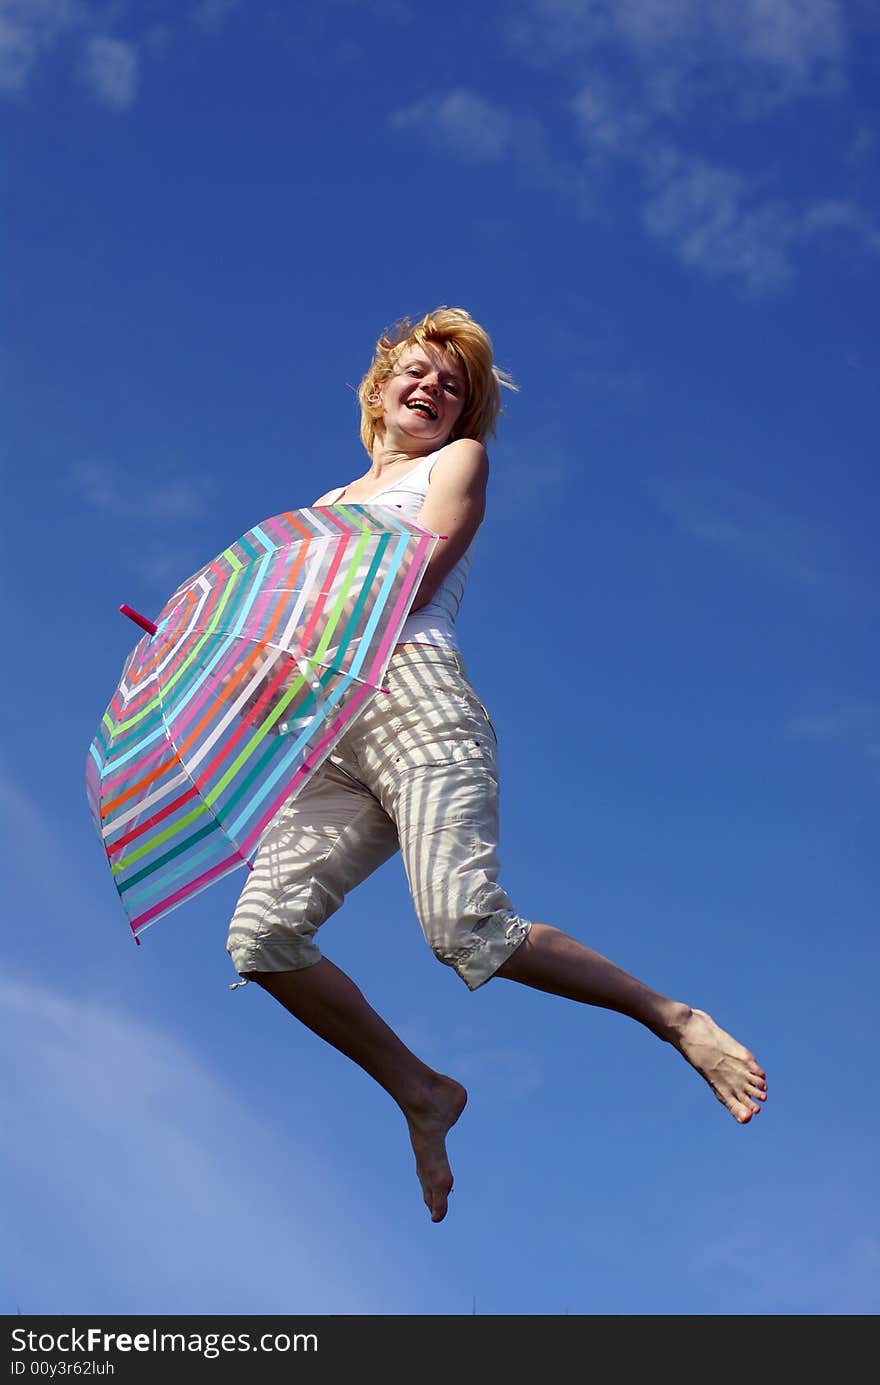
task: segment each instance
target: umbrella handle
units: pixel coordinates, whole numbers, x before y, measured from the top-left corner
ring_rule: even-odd
[[[315,676],[309,662],[297,653],[293,653],[293,657],[303,677],[311,689],[316,701],[319,714],[323,715],[324,709],[324,700],[321,696],[320,689],[320,682]]]
[[[158,628],[156,624],[126,604],[122,604],[119,608],[120,612],[126,616],[151,635],[155,635]]]

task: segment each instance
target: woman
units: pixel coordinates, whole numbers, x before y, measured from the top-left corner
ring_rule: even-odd
[[[352,981],[320,953],[314,941],[317,930],[353,887],[400,849],[417,915],[432,951],[474,990],[496,976],[630,1016],[672,1045],[702,1076],[738,1122],[748,1123],[766,1097],[766,1076],[754,1057],[706,1014],[661,995],[557,928],[519,918],[498,880],[498,787],[495,737],[487,713],[468,682],[456,644],[455,619],[470,564],[473,542],[484,516],[488,467],[485,439],[493,433],[508,376],[495,366],[488,333],[461,309],[439,308],[411,327],[407,319],[380,340],[359,392],[362,414],[361,436],[371,463],[361,477],[318,498],[318,506],[347,501],[399,507],[407,517],[446,537],[436,545],[387,671],[388,696],[374,697],[306,788],[280,811],[265,837],[231,923],[228,948],[239,975],[262,986],[302,1022],[357,1063],[391,1094],[407,1120],[423,1195],[433,1221],[442,1221],[453,1182],[444,1141],[468,1100],[461,1084],[421,1063],[372,1008]]]

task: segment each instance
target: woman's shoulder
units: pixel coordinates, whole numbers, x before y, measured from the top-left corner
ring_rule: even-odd
[[[484,444],[472,438],[459,438],[449,443],[436,453],[431,464],[431,474],[453,475],[458,474],[472,476],[488,473],[488,455]]]
[[[472,438],[465,437],[463,438],[455,439],[449,443],[436,454],[438,458],[443,457],[469,457],[486,458],[488,454],[484,444]]]
[[[442,503],[458,503],[463,499],[467,499],[468,504],[484,505],[489,473],[487,452],[482,443],[470,438],[463,438],[452,441],[438,453],[429,472],[428,496]]]

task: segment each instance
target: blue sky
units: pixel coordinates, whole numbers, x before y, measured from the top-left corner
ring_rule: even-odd
[[[877,559],[878,15],[865,0],[521,0],[509,5],[203,3],[0,0],[0,107],[6,153],[6,329],[2,343],[7,659],[0,799],[8,862],[0,979],[9,1099],[0,1167],[7,1198],[1,1295],[6,1312],[443,1314],[866,1314],[880,1309],[875,1085],[880,718]],[[491,330],[499,362],[518,380],[491,451],[490,504],[459,623],[466,664],[501,736],[503,881],[521,913],[562,926],[664,992],[705,1008],[758,1054],[770,1077],[768,1109],[739,1129],[687,1065],[628,1020],[496,981],[472,995],[428,954],[412,914],[399,861],[384,867],[325,928],[324,948],[426,1061],[466,1082],[472,1100],[449,1143],[457,1183],[446,1222],[429,1224],[401,1117],[383,1091],[252,987],[233,992],[224,934],[243,877],[230,877],[132,942],[85,805],[84,755],[134,638],[120,601],[154,615],[177,584],[250,526],[362,471],[354,391],[384,325],[441,304],[465,306]]]

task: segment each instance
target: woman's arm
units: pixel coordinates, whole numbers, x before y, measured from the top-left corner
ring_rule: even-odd
[[[426,498],[416,520],[420,525],[444,536],[437,544],[423,576],[411,609],[416,610],[428,603],[472,541],[484,517],[488,476],[488,457],[484,445],[472,439],[459,439],[448,445],[442,452],[433,468]]]

